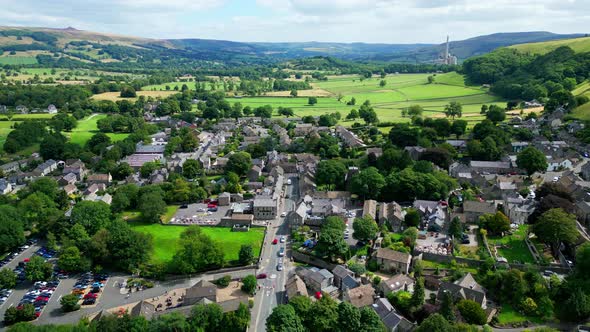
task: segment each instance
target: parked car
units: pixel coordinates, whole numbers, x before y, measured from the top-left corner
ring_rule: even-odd
[[[286,237],[285,236],[281,236],[280,238],[280,242],[283,243],[287,242],[286,241]]]
[[[283,269],[283,265],[282,263],[278,263],[277,265],[277,269],[278,271],[282,271]]]
[[[280,216],[283,217],[285,217],[287,214],[287,212],[282,212]]]
[[[208,211],[211,212],[217,212],[218,210],[218,208],[216,207],[212,207],[214,208],[208,208]]]
[[[273,239],[272,244],[275,245],[278,243],[278,239],[274,238],[276,239]]]
[[[280,256],[278,257],[283,257],[285,254],[285,248],[283,247],[281,247],[278,254]]]
[[[188,206],[187,204],[183,204],[182,205],[181,204],[179,208],[181,209],[185,209],[189,207]]]
[[[261,273],[257,275],[256,278],[259,279],[265,279],[267,278],[267,274],[265,273]]]

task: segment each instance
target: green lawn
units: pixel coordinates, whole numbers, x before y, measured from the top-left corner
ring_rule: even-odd
[[[226,263],[238,260],[238,256],[241,245],[246,244],[252,245],[255,257],[258,257],[264,236],[264,228],[251,228],[249,232],[232,232],[231,228],[221,227],[201,227],[202,231],[216,241],[220,243],[224,251]],[[152,260],[159,263],[170,261],[175,253],[178,249],[178,240],[181,234],[188,226],[168,226],[157,224],[147,224],[139,222],[130,222],[131,227],[137,231],[153,235],[154,245],[154,251],[152,256]]]
[[[535,323],[541,323],[543,322],[540,318],[536,317],[526,316],[517,311],[509,304],[503,304],[501,312],[497,316],[499,325],[507,325],[529,321]]]
[[[98,132],[97,124],[96,124],[98,120],[106,117],[106,114],[99,114],[84,119],[79,121],[77,126],[72,132],[68,134],[71,142],[84,146],[89,139]],[[129,134],[123,133],[106,133],[111,139],[113,141],[117,141],[125,139]]]
[[[497,246],[499,255],[507,259],[509,263],[515,262],[535,264],[535,262],[532,255],[529,250],[524,241],[524,239],[527,233],[527,225],[521,225],[512,235],[501,237],[488,237],[489,246]]]

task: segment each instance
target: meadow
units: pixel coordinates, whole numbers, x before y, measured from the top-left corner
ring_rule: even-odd
[[[264,237],[264,228],[252,228],[247,232],[232,232],[230,227],[201,227],[201,230],[215,241],[219,243],[223,249],[226,262],[238,261],[239,255],[239,250],[242,245],[252,245],[255,258],[258,257]],[[159,224],[145,223],[135,221],[129,223],[132,228],[139,232],[150,234],[153,236],[154,249],[152,255],[152,262],[163,263],[170,261],[179,248],[178,240],[181,233],[188,227],[184,226],[168,226]]]
[[[227,98],[232,103],[240,102],[244,106],[257,107],[270,104],[275,110],[279,107],[288,107],[293,109],[296,116],[301,117],[309,115],[316,116],[333,112],[340,112],[342,116],[341,124],[346,126],[354,123],[344,119],[351,109],[358,109],[365,100],[369,100],[374,108],[381,122],[410,122],[409,118],[402,116],[402,111],[412,105],[420,105],[425,109],[424,116],[433,117],[444,117],[444,108],[449,102],[454,101],[460,102],[463,106],[463,118],[472,125],[484,118],[480,114],[482,104],[501,104],[505,102],[502,98],[490,94],[487,90],[477,86],[470,86],[466,84],[462,75],[453,72],[435,75],[435,84],[428,84],[428,74],[407,74],[389,75],[385,77],[386,85],[380,87],[381,78],[377,77],[361,80],[356,76],[330,76],[328,81],[317,82],[313,83],[314,89],[319,89],[331,93],[332,97],[318,97],[318,103],[312,106],[308,104],[308,97],[257,97]],[[357,105],[346,105],[354,97]],[[339,102],[338,96],[343,96]]]
[[[72,143],[75,143],[84,146],[89,139],[95,134],[99,132],[97,126],[97,121],[108,116],[105,114],[95,114],[83,119],[78,121],[77,127],[73,129],[71,133],[66,133]],[[112,141],[117,141],[122,140],[129,135],[125,133],[107,133],[107,137],[108,135]]]
[[[566,39],[554,40],[542,42],[534,43],[521,44],[515,45],[508,47],[511,48],[516,49],[523,53],[544,54],[548,53],[562,46],[568,46],[578,53],[590,52],[590,37],[582,37],[584,38]]]

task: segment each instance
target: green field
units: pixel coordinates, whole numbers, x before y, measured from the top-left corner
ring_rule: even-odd
[[[223,248],[226,262],[229,262],[238,260],[238,256],[241,245],[245,244],[252,245],[255,257],[258,257],[264,236],[264,228],[251,228],[249,232],[232,232],[231,228],[221,227],[201,227],[202,231],[209,236],[215,241],[219,242]],[[168,226],[157,224],[149,224],[138,222],[130,222],[131,227],[135,230],[144,233],[153,235],[154,249],[152,261],[162,263],[170,261],[175,253],[178,249],[178,240],[181,234],[186,228],[186,226]]]
[[[7,55],[9,56],[4,56],[0,57],[0,65],[25,65],[36,64],[38,63],[36,57],[32,56],[13,56]]]
[[[434,84],[429,84],[427,79],[430,74],[410,74],[388,75],[385,79],[387,83],[384,87],[378,86],[381,79],[377,77],[361,81],[356,77],[348,76],[332,77],[328,81],[313,83],[314,88],[330,92],[335,97],[318,97],[318,103],[313,106],[307,105],[308,98],[276,97],[259,97],[227,98],[232,103],[240,102],[244,106],[257,107],[265,105],[272,105],[276,110],[279,106],[292,108],[296,116],[301,117],[309,115],[316,116],[333,112],[340,112],[343,118],[340,122],[346,125],[351,125],[353,121],[344,121],[345,117],[352,108],[357,109],[366,100],[370,100],[381,122],[407,122],[411,119],[402,117],[402,110],[414,104],[419,104],[426,110],[424,115],[431,117],[444,117],[444,107],[451,101],[461,102],[463,106],[463,118],[470,122],[475,123],[484,119],[480,114],[481,104],[493,104],[506,102],[501,98],[490,94],[483,88],[465,85],[464,77],[454,72],[436,75]],[[353,96],[356,100],[356,106],[350,106],[346,104]],[[336,99],[340,93],[343,97],[340,102]]]
[[[545,54],[562,46],[568,46],[578,53],[590,52],[590,37],[581,38],[567,39],[557,40],[535,43],[522,44],[510,46],[509,48],[513,48],[526,53],[541,54]]]
[[[535,323],[540,323],[544,322],[538,317],[526,316],[522,314],[516,310],[509,304],[503,304],[500,312],[497,316],[499,325],[507,325],[521,323],[527,321]]]
[[[98,120],[106,117],[106,114],[100,114],[91,116],[79,121],[78,122],[77,126],[71,133],[67,134],[69,137],[71,142],[84,146],[86,143],[94,134],[98,133],[97,124]],[[123,133],[106,133],[111,139],[113,141],[117,141],[125,139],[129,134]]]

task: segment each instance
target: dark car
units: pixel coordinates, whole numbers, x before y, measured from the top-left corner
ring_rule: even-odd
[[[96,303],[96,299],[94,298],[87,298],[89,299],[85,299],[82,304],[85,305],[92,305]]]
[[[261,273],[257,275],[256,278],[259,279],[265,279],[267,278],[267,274],[263,273]]]
[[[188,208],[188,205],[186,204],[182,204],[181,206],[180,204],[180,209],[184,209]]]

